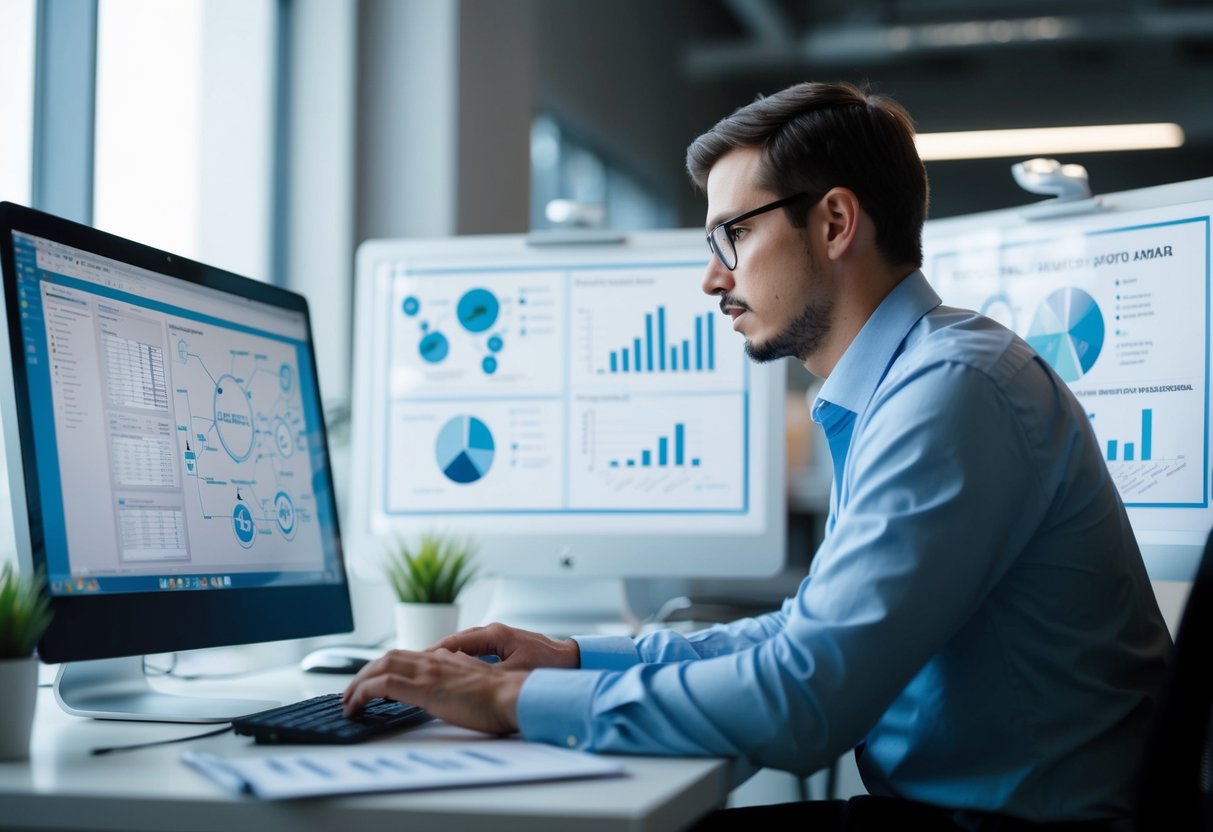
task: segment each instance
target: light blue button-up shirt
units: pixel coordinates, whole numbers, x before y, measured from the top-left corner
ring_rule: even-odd
[[[1133,779],[1171,645],[1125,513],[1082,408],[1056,374],[1016,335],[976,313],[944,307],[919,272],[905,278],[868,320],[820,391],[815,414],[827,403],[856,413],[827,533],[798,592],[777,612],[685,636],[666,631],[639,638],[581,637],[582,670],[536,670],[526,680],[517,706],[524,737],[590,750],[640,754],[733,756],[807,775],[856,745],[867,790],[952,807],[1002,812],[1033,820],[1106,818],[1131,812]]]

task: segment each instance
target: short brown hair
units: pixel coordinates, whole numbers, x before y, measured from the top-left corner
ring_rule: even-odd
[[[889,97],[866,93],[852,84],[806,82],[758,99],[727,116],[693,142],[687,150],[687,169],[696,187],[705,192],[709,171],[726,153],[741,147],[762,147],[758,186],[782,196],[805,191],[817,200],[833,187],[845,187],[854,192],[876,227],[876,247],[890,265],[922,266],[921,234],[927,211],[928,185],[924,166],[916,151],[913,122],[905,109]],[[798,227],[807,221],[807,212],[798,203],[786,210]]]

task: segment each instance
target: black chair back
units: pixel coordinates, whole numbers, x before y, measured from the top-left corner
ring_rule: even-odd
[[[1211,533],[1185,607],[1175,642],[1175,653],[1144,756],[1139,796],[1138,832],[1213,830],[1213,757],[1210,753],[1211,707],[1213,703],[1213,537]]]

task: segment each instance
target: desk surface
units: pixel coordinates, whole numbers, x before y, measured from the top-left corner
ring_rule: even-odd
[[[251,740],[234,734],[103,756],[91,756],[91,748],[188,736],[209,730],[203,725],[98,721],[69,716],[59,708],[50,689],[40,690],[29,762],[0,763],[0,823],[3,827],[114,830],[290,830],[459,830],[500,832],[513,828],[533,830],[665,830],[682,828],[724,801],[733,783],[732,764],[724,760],[620,757],[629,775],[619,779],[532,784],[443,791],[373,795],[273,803],[230,794],[181,763],[181,755],[187,748],[224,753],[275,753],[284,747],[253,747]],[[161,690],[198,695],[296,700],[341,689],[348,677],[304,674],[291,668],[261,673],[232,681],[157,681]],[[449,726],[434,724],[380,742],[433,744],[467,736]]]

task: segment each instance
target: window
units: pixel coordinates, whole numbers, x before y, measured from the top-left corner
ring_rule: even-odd
[[[101,0],[98,10],[98,29],[94,223],[99,228],[253,277],[269,278],[272,247],[272,204],[275,32],[275,0]]]
[[[36,17],[35,0],[0,0],[0,77],[5,81],[0,86],[0,165],[0,199],[27,205],[31,202],[34,51]]]
[[[0,86],[0,160],[0,199],[27,205],[31,203],[34,64],[34,52],[36,17],[35,0],[0,0],[0,78],[5,80]],[[4,445],[0,442],[0,563],[16,560],[16,553]]]

